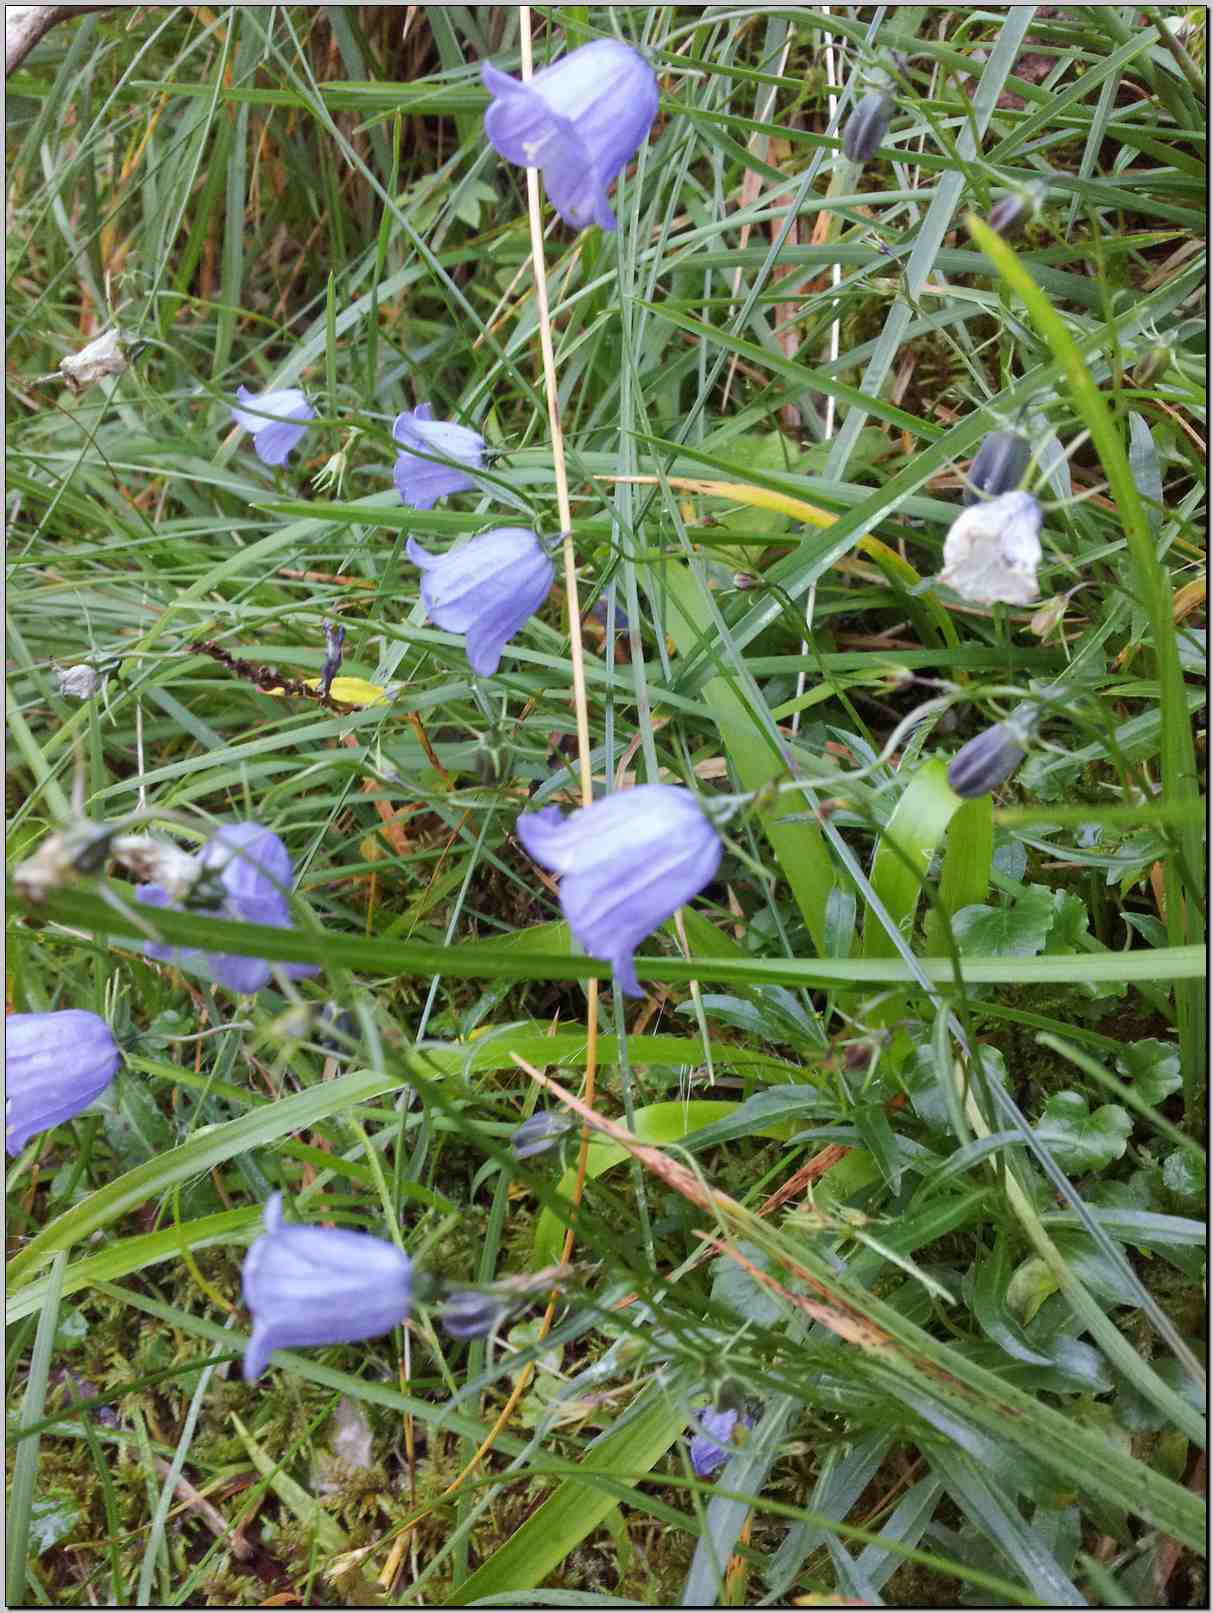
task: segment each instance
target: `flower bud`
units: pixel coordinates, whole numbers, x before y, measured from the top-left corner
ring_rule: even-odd
[[[948,782],[954,793],[964,799],[974,799],[988,794],[1010,780],[1026,756],[1026,742],[1032,731],[1035,719],[1032,707],[1024,705],[1018,708],[1011,718],[983,731],[965,744],[953,759],[948,770]]]
[[[995,497],[1017,490],[1031,457],[1031,443],[1019,433],[999,430],[991,433],[985,438],[970,465],[962,501],[966,507],[979,503],[983,494]]]
[[[1015,233],[1030,219],[1036,215],[1048,190],[1043,182],[1036,181],[1003,197],[991,208],[986,220],[989,227],[1000,235],[1006,237]]]
[[[1173,354],[1170,347],[1160,343],[1152,347],[1137,363],[1130,374],[1135,387],[1145,387],[1155,380],[1161,378],[1170,367],[1173,361]]]
[[[507,1307],[494,1297],[470,1291],[462,1291],[452,1295],[443,1307],[440,1318],[444,1331],[454,1339],[471,1339],[487,1335],[495,1330],[507,1313]]]
[[[516,1159],[522,1160],[546,1151],[557,1143],[575,1124],[567,1115],[551,1111],[539,1111],[518,1127],[511,1136],[510,1145]]]
[[[882,144],[895,107],[891,98],[880,92],[872,92],[864,97],[850,113],[842,139],[842,151],[851,161],[863,164],[870,160]]]

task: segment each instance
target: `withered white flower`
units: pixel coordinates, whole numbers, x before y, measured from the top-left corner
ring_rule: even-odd
[[[82,700],[86,700],[96,693],[100,681],[97,672],[88,664],[80,664],[65,668],[54,668],[59,695]]]
[[[951,526],[944,546],[944,565],[939,580],[953,588],[960,597],[974,604],[986,605],[1001,602],[1026,606],[1038,597],[1036,570],[1043,556],[1039,537],[1043,516],[1037,500],[1025,491],[1014,491],[964,509]]]
[[[128,367],[128,354],[120,332],[116,329],[107,332],[90,343],[78,353],[66,356],[60,361],[59,369],[72,391],[77,394],[104,377],[121,375]]]

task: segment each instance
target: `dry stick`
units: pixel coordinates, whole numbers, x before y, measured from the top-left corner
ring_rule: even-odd
[[[588,708],[572,523],[546,279],[538,169],[526,168],[532,261],[559,518],[561,526],[577,732],[581,800],[587,807],[593,800]],[[535,1370],[533,1362],[527,1364],[488,1435],[464,1468],[442,1493],[443,1499],[461,1488],[507,1425]],[[592,1114],[596,1089],[598,980],[587,981],[587,1022],[585,1106]],[[530,6],[519,7],[522,81],[532,78]],[[571,1207],[574,1213],[582,1198],[587,1173],[590,1130],[584,1128]],[[406,1536],[401,1537],[379,1581],[388,1585],[395,1576]],[[545,1338],[554,1318],[557,1300],[554,1294],[540,1323],[539,1339]],[[560,1264],[568,1264],[575,1238],[571,1228],[567,1231]]]

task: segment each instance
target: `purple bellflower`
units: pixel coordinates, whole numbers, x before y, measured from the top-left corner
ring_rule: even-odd
[[[267,466],[283,465],[291,452],[305,433],[306,423],[315,418],[315,411],[299,388],[287,388],[254,395],[242,386],[237,389],[237,404],[230,409],[234,423],[251,433],[258,458]]]
[[[521,1160],[537,1155],[553,1147],[575,1124],[570,1117],[555,1111],[538,1111],[517,1127],[510,1137],[510,1146],[515,1158]]]
[[[71,1118],[87,1108],[111,1082],[121,1058],[110,1028],[97,1014],[82,1010],[62,1010],[50,1012],[14,1013],[5,1017],[5,1120],[6,1150],[16,1156],[32,1136]]]
[[[422,510],[431,509],[437,499],[450,494],[474,489],[476,483],[465,472],[436,460],[443,459],[458,461],[478,469],[482,468],[485,443],[481,435],[467,427],[450,422],[434,421],[432,406],[423,402],[413,411],[406,411],[397,416],[393,426],[393,437],[402,450],[396,461],[393,474],[394,482],[403,504]]]
[[[291,928],[287,894],[293,882],[293,871],[289,854],[279,836],[255,822],[221,826],[209,839],[200,857],[203,881],[209,874],[217,883],[217,915],[248,923],[284,928]],[[255,993],[269,982],[274,965],[265,960],[232,954],[206,953],[198,949],[146,942],[147,957],[206,972],[234,993]],[[152,906],[180,909],[161,884],[137,885],[136,898]],[[315,965],[279,964],[289,978],[297,979],[318,973]]]
[[[440,1320],[446,1333],[454,1339],[473,1339],[491,1334],[508,1314],[508,1307],[495,1297],[470,1291],[460,1291],[451,1295],[442,1309]]]
[[[361,1232],[283,1224],[281,1193],[274,1193],[265,1206],[265,1233],[251,1245],[242,1268],[243,1296],[255,1323],[243,1363],[243,1379],[250,1382],[262,1375],[275,1349],[353,1342],[381,1335],[407,1319],[412,1298],[411,1263],[393,1244]]]
[[[691,1440],[690,1457],[693,1470],[699,1478],[712,1478],[734,1452],[733,1435],[739,1419],[744,1427],[753,1428],[753,1418],[747,1413],[733,1409],[717,1410],[707,1409],[698,1418],[699,1431]]]
[[[484,533],[442,556],[431,555],[410,537],[406,554],[423,572],[421,596],[430,617],[443,630],[465,635],[468,660],[476,674],[489,677],[496,671],[506,644],[543,602],[554,581],[555,567],[532,530],[505,526]]]
[[[637,944],[713,879],[723,854],[720,839],[691,792],[679,787],[652,783],[612,794],[572,813],[566,820],[556,806],[520,816],[516,832],[526,850],[540,865],[562,876],[560,904],[574,936],[589,954],[608,960],[624,993],[641,996],[632,958]]]
[[[659,107],[656,75],[638,52],[618,40],[604,39],[588,43],[522,83],[485,62],[481,69],[483,82],[493,98],[485,117],[485,132],[495,149],[507,162],[542,170],[547,195],[564,223],[578,230],[595,223],[613,232],[618,225],[607,199],[607,190],[647,137]]]

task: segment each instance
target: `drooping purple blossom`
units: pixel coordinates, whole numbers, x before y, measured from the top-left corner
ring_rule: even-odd
[[[485,445],[483,437],[472,429],[455,423],[434,421],[432,406],[423,402],[413,411],[406,411],[397,416],[393,426],[393,437],[402,450],[396,461],[393,474],[394,483],[403,503],[413,508],[429,510],[439,497],[475,488],[475,480],[464,472],[439,460],[456,460],[477,469],[482,468]]]
[[[688,789],[652,783],[612,794],[564,817],[556,806],[520,816],[516,833],[529,854],[544,867],[562,876],[560,904],[574,936],[590,955],[608,960],[624,993],[641,996],[632,958],[638,943],[713,879],[723,850],[716,831]]]
[[[948,782],[954,793],[965,799],[975,799],[990,793],[1010,779],[1025,759],[1028,741],[1035,729],[1038,718],[1037,709],[1030,703],[1024,703],[1015,710],[1008,719],[984,730],[966,743],[953,759],[948,768]]]
[[[353,1342],[381,1335],[407,1319],[411,1300],[411,1264],[407,1256],[390,1243],[367,1234],[346,1230],[283,1224],[281,1193],[274,1193],[265,1206],[265,1233],[251,1245],[242,1268],[243,1296],[255,1322],[242,1367],[246,1382],[260,1377],[275,1349]]]
[[[290,855],[278,835],[258,824],[250,822],[222,826],[210,837],[199,858],[203,881],[209,875],[216,888],[218,915],[247,923],[291,929],[288,895],[294,881]],[[266,960],[233,954],[206,953],[199,949],[147,942],[144,949],[148,957],[209,973],[216,981],[237,993],[255,993],[268,983],[274,968],[281,968],[289,978],[295,979],[317,974],[317,966],[302,964],[273,964]],[[152,906],[181,910],[161,884],[137,885],[136,898]]]
[[[610,232],[618,227],[607,198],[608,188],[644,142],[658,110],[657,76],[638,52],[618,40],[601,39],[579,48],[523,83],[485,62],[481,69],[483,82],[494,98],[485,116],[485,132],[498,154],[515,165],[540,168],[549,199],[564,223],[581,230],[594,222]]]
[[[81,1113],[107,1088],[117,1069],[121,1056],[110,1028],[95,1012],[72,1010],[9,1014],[5,1020],[5,1146],[10,1155],[18,1154],[31,1137]]]
[[[550,1149],[575,1125],[570,1117],[555,1111],[538,1111],[517,1127],[510,1137],[510,1146],[515,1158],[521,1160],[537,1155]]]
[[[431,555],[410,537],[406,554],[422,571],[421,597],[431,619],[444,630],[465,635],[468,661],[477,674],[488,677],[496,671],[506,644],[543,602],[556,576],[553,562],[544,551],[535,533],[528,529],[505,527],[488,531],[442,556]]]
[[[862,164],[870,160],[883,143],[895,106],[891,98],[877,90],[863,97],[850,113],[842,138],[842,149],[847,159]]]
[[[305,433],[306,423],[314,419],[316,413],[300,388],[287,388],[253,395],[242,385],[237,391],[237,406],[232,406],[231,412],[234,423],[251,433],[258,458],[267,466],[281,466]]]
[[[701,1413],[698,1422],[700,1431],[691,1439],[690,1458],[693,1470],[699,1478],[712,1478],[734,1452],[733,1435],[739,1419],[744,1427],[752,1429],[753,1419],[748,1413],[730,1409],[716,1410],[708,1409]]]

